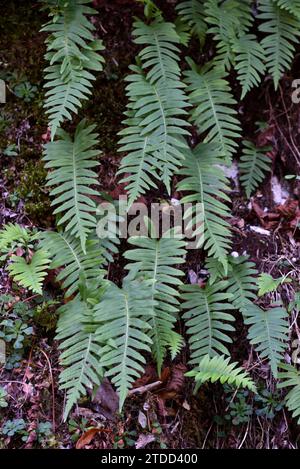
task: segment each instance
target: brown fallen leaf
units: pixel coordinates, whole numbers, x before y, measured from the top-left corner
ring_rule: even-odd
[[[111,433],[111,430],[102,428],[93,427],[86,431],[79,439],[76,444],[76,449],[81,449],[85,446],[91,443],[91,442],[98,433],[106,432],[107,433]]]

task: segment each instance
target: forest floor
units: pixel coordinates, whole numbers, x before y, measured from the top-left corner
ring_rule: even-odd
[[[61,421],[65,395],[58,389],[59,366],[57,344],[54,339],[60,293],[52,278],[47,279],[47,292],[43,297],[31,295],[11,282],[0,265],[0,313],[15,320],[22,317],[18,334],[20,347],[9,350],[8,362],[0,371],[0,387],[5,389],[8,406],[0,408],[0,448],[115,448],[130,447],[165,448],[294,448],[298,446],[299,428],[283,406],[283,394],[278,391],[266,365],[261,362],[246,340],[246,332],[242,323],[237,328],[233,358],[241,363],[247,361],[247,367],[261,387],[256,398],[243,391],[233,392],[230,387],[224,389],[217,385],[203,387],[198,395],[193,395],[193,386],[183,378],[187,367],[187,356],[185,348],[175,362],[166,364],[160,377],[156,373],[154,364],[148,362],[145,374],[137,381],[121,415],[116,414],[116,395],[109,382],[105,381],[96,395],[82,400],[66,424]],[[298,54],[293,71],[282,81],[279,91],[275,94],[270,80],[266,80],[261,88],[252,92],[239,108],[239,115],[248,138],[261,144],[272,144],[272,174],[251,200],[247,201],[241,190],[235,164],[231,170],[233,216],[231,222],[234,234],[233,252],[247,253],[260,271],[270,273],[275,277],[289,274],[293,281],[282,286],[280,294],[288,304],[300,280],[300,241],[298,225],[300,218],[300,181],[288,176],[300,174],[300,105],[292,104],[292,80],[299,77],[300,54]],[[0,106],[0,227],[9,221],[43,229],[54,227],[48,190],[45,186],[46,172],[41,161],[43,145],[48,139],[47,123],[42,106],[43,99],[44,37],[39,31],[46,18],[40,11],[38,2],[8,0],[5,5],[5,15],[0,17],[0,79],[4,79],[8,86],[7,103]],[[104,39],[106,64],[104,71],[95,82],[93,98],[83,109],[82,114],[97,124],[101,150],[99,176],[101,190],[116,198],[125,191],[116,177],[120,156],[117,152],[117,133],[120,129],[126,104],[124,78],[135,58],[136,49],[131,40],[132,16],[142,14],[142,10],[131,1],[97,1],[99,14],[93,18],[97,34]],[[118,283],[123,276],[124,261],[117,255],[109,270],[110,279]],[[203,269],[201,252],[188,258],[186,277]],[[199,63],[212,47],[209,43],[201,54],[196,43],[181,56],[192,55]],[[170,199],[163,189],[146,195],[146,202]],[[291,318],[291,340],[300,336],[296,318]],[[160,2],[167,18],[173,19],[170,2]],[[179,198],[175,191],[171,197]]]

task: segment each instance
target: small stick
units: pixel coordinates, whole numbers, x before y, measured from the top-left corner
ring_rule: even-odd
[[[157,381],[137,388],[135,388],[129,391],[129,395],[139,394],[143,394],[148,391],[150,391],[155,388],[156,388],[162,384],[162,381]]]

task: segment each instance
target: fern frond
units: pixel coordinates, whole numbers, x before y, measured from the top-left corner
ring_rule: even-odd
[[[133,35],[135,38],[134,43],[146,46],[137,54],[141,60],[142,68],[146,73],[146,78],[149,83],[154,85],[160,82],[166,83],[168,81],[172,82],[173,80],[178,81],[181,73],[179,65],[179,57],[180,49],[176,46],[180,44],[180,39],[176,31],[175,24],[163,21],[161,19],[157,19],[148,25],[139,20],[134,23]]]
[[[262,359],[267,358],[274,376],[277,380],[278,370],[278,366],[283,357],[282,357],[287,344],[288,336],[289,333],[288,316],[286,309],[281,307],[273,308],[266,311],[253,304],[249,304],[243,311],[244,321],[245,324],[250,326],[248,333],[248,338],[261,358]]]
[[[199,367],[185,374],[190,377],[194,377],[198,386],[203,384],[209,381],[213,383],[217,381],[221,381],[221,384],[227,383],[236,387],[248,388],[251,391],[256,392],[256,387],[249,374],[244,368],[237,366],[237,363],[230,363],[230,357],[226,358],[223,356],[216,356],[212,358],[208,355],[207,355],[202,358]]]
[[[101,355],[103,348],[97,338],[93,324],[93,312],[84,301],[77,298],[59,308],[60,317],[58,322],[56,340],[61,341],[58,348],[63,351],[60,355],[60,363],[64,368],[60,375],[59,381],[60,385],[60,389],[67,391],[67,400],[64,412],[64,420],[66,420],[74,404],[76,404],[81,396],[86,395],[87,389],[92,389],[94,385],[99,385],[101,377],[103,376],[103,369],[101,365]]]
[[[57,276],[57,281],[62,282],[62,286],[66,291],[65,296],[69,297],[78,292],[82,277],[87,281],[101,283],[105,272],[101,268],[103,261],[103,255],[102,250],[99,246],[99,240],[92,239],[88,239],[86,243],[86,254],[83,254],[79,240],[66,233],[49,232],[43,233],[42,246],[48,250],[52,259],[50,269],[61,269]]]
[[[130,83],[127,87],[127,94],[129,98],[130,117],[124,122],[127,127],[119,133],[123,137],[120,142],[121,146],[120,151],[130,152],[122,161],[119,174],[130,173],[120,182],[126,182],[128,191],[130,195],[130,204],[139,196],[151,187],[157,187],[157,180],[162,179],[170,193],[171,178],[181,165],[184,158],[183,152],[187,145],[183,137],[188,135],[186,128],[187,122],[178,116],[188,115],[184,108],[188,105],[180,81],[161,81],[154,86],[147,80],[138,67],[130,67],[135,73],[127,78]]]
[[[153,308],[149,312],[147,320],[151,328],[149,332],[152,342],[152,352],[157,363],[158,374],[160,374],[163,361],[166,351],[173,342],[174,327],[179,309],[179,302],[178,298],[179,294],[176,288],[182,284],[180,278],[185,274],[175,266],[185,263],[184,258],[186,253],[185,246],[185,242],[179,239],[169,238],[163,238],[159,239],[143,237],[132,237],[127,241],[136,248],[129,250],[124,254],[125,258],[134,262],[125,265],[129,272],[135,272],[135,276],[148,279],[152,281],[151,292],[153,303]]]
[[[143,351],[150,351],[151,342],[148,333],[150,327],[147,321],[148,317],[152,314],[153,306],[151,287],[148,282],[124,281],[122,290],[112,283],[108,288],[99,304],[95,306],[95,311],[94,320],[99,324],[96,332],[98,341],[109,346],[108,350],[104,350],[101,354],[101,364],[107,369],[106,376],[112,376],[112,381],[115,385],[118,391],[120,400],[120,412],[122,408],[129,389],[131,388],[133,383],[140,375],[144,369],[145,359],[142,354]]]
[[[194,108],[191,112],[191,120],[198,128],[201,134],[205,133],[206,135],[204,142],[216,142],[219,146],[221,155],[229,162],[238,145],[235,139],[240,138],[241,134],[241,129],[240,124],[236,116],[237,112],[231,106],[236,104],[236,100],[232,97],[230,85],[225,78],[227,75],[222,67],[218,67],[212,68],[212,64],[208,64],[201,68],[197,67],[191,59],[187,59],[192,69],[185,72],[186,81],[188,85],[189,99]]]
[[[20,243],[26,245],[31,239],[31,233],[25,228],[18,224],[7,223],[0,232],[0,252],[6,251],[15,243]]]
[[[217,50],[218,54],[214,60],[218,64],[229,70],[234,63],[234,54],[232,46],[236,39],[246,34],[253,23],[253,18],[251,12],[251,6],[248,0],[224,0],[205,0],[205,7],[206,21],[209,26],[207,33],[212,34],[217,44]]]
[[[95,167],[99,164],[94,158],[100,153],[92,148],[98,143],[97,141],[97,134],[93,133],[95,125],[87,126],[86,121],[84,119],[77,127],[73,141],[66,132],[60,130],[60,137],[58,141],[47,143],[44,158],[46,168],[53,170],[48,173],[47,180],[47,186],[56,186],[51,190],[50,195],[54,198],[52,205],[56,207],[53,213],[64,215],[58,220],[58,225],[66,225],[65,230],[69,232],[80,240],[83,251],[85,252],[87,238],[92,229],[95,229],[96,223],[95,213],[96,209],[96,204],[89,196],[98,195],[97,191],[90,186],[99,184],[96,172],[91,169]]]
[[[236,320],[228,311],[234,310],[232,304],[230,303],[231,295],[224,291],[228,282],[222,281],[214,285],[203,288],[198,285],[185,285],[182,289],[183,293],[181,298],[185,301],[182,306],[186,311],[183,316],[187,329],[187,333],[190,337],[189,342],[191,353],[190,364],[199,364],[200,360],[206,355],[210,357],[221,354],[230,355],[229,351],[224,344],[232,343],[232,339],[227,334],[235,330],[231,323]]]
[[[278,384],[278,389],[284,389],[288,387],[292,387],[292,388],[287,395],[285,399],[287,407],[292,414],[293,418],[298,418],[298,423],[300,426],[300,372],[294,367],[290,365],[285,364],[281,364],[280,367],[283,371],[279,372],[278,377],[283,381]]]
[[[49,124],[51,128],[51,136],[53,140],[57,130],[65,119],[72,120],[72,113],[77,113],[82,101],[88,99],[91,92],[92,83],[95,79],[94,71],[103,71],[103,64],[104,60],[100,53],[104,48],[101,40],[94,40],[93,33],[95,26],[85,17],[96,11],[86,5],[91,1],[81,0],[69,0],[61,6],[59,14],[41,29],[50,34],[47,40],[47,52],[45,58],[51,64],[46,68],[45,85],[48,89],[44,106],[49,117]]]
[[[176,5],[176,9],[181,20],[188,25],[191,31],[191,34],[197,36],[199,39],[201,47],[204,45],[207,31],[207,25],[205,21],[204,6],[205,0],[185,0]]]
[[[300,0],[275,0],[275,3],[281,8],[287,10],[291,13],[298,18],[300,18]]]
[[[130,204],[148,189],[157,187],[157,182],[162,179],[169,193],[172,176],[181,165],[184,157],[183,150],[187,147],[184,138],[189,134],[186,128],[188,124],[184,119],[187,114],[185,109],[188,105],[184,89],[185,85],[180,81],[179,50],[177,46],[180,42],[180,38],[176,32],[174,24],[165,22],[160,18],[147,25],[140,21],[135,22],[134,29],[135,42],[146,46],[139,53],[139,59],[141,67],[134,66],[130,67],[133,72],[127,79],[129,83],[126,89],[129,101],[127,114],[128,118],[124,121],[126,128],[120,132],[121,138],[120,142],[121,146],[120,151],[129,152],[122,160],[120,174],[129,174],[121,181],[126,183],[130,198]]]
[[[248,141],[243,141],[243,154],[240,161],[239,166],[241,174],[240,181],[245,190],[248,199],[258,187],[259,185],[264,179],[267,172],[270,172],[271,168],[272,162],[271,158],[267,156],[267,152],[272,148],[268,147],[262,147],[258,148],[252,143]]]
[[[242,87],[242,93],[241,98],[242,100],[252,88],[259,85],[265,72],[265,56],[263,48],[259,43],[255,35],[251,34],[248,34],[236,40],[233,45],[233,50],[236,54],[235,61],[236,59],[235,69],[238,75],[238,79]]]
[[[15,281],[19,283],[24,287],[29,289],[33,292],[38,294],[42,294],[42,289],[43,281],[47,274],[47,270],[49,266],[50,261],[48,252],[39,248],[33,255],[28,263],[23,257],[13,255],[11,258],[12,263],[8,267],[9,272]]]
[[[267,33],[261,44],[265,52],[267,69],[273,78],[275,89],[277,89],[279,82],[285,71],[289,69],[293,60],[295,52],[295,48],[294,44],[299,42],[300,31],[299,30],[299,21],[288,11],[283,9],[273,1],[267,0],[261,0],[259,3],[259,13],[258,17],[262,22],[259,27],[260,31]]]
[[[223,160],[217,156],[218,152],[214,144],[199,144],[194,150],[187,153],[184,166],[178,173],[185,178],[178,183],[178,190],[191,193],[182,198],[181,203],[201,203],[202,207],[204,224],[204,247],[208,252],[208,256],[216,257],[223,265],[226,272],[227,269],[227,255],[231,245],[231,240],[230,225],[226,220],[230,215],[230,211],[224,202],[229,202],[230,200],[226,193],[229,187],[228,181],[224,174],[224,172],[218,165],[222,164]]]
[[[249,261],[247,256],[239,256],[238,258],[230,257],[230,265],[228,271],[228,292],[232,294],[232,301],[234,308],[243,313],[248,307],[257,297],[257,284],[256,277],[258,273],[253,262]]]
[[[224,266],[220,261],[215,258],[209,256],[206,260],[205,267],[207,270],[209,274],[209,284],[212,285],[216,283],[216,281],[221,280],[219,279],[224,279],[225,272],[224,271]]]

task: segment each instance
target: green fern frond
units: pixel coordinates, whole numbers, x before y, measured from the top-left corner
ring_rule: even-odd
[[[218,54],[213,61],[228,70],[234,63],[235,55],[232,46],[236,39],[243,36],[247,33],[253,22],[253,19],[251,11],[251,6],[248,0],[224,0],[205,0],[205,7],[206,21],[209,26],[207,33],[212,34],[217,44],[217,50]]]
[[[79,240],[67,233],[50,232],[43,233],[42,246],[48,250],[52,259],[50,269],[61,269],[57,276],[57,281],[62,282],[62,286],[66,291],[65,295],[68,297],[78,292],[82,278],[91,282],[101,283],[105,272],[101,268],[103,261],[103,252],[97,239],[88,239],[86,243],[86,254],[83,254]]]
[[[43,282],[47,274],[47,270],[49,266],[50,261],[48,252],[39,248],[33,255],[28,263],[25,258],[18,256],[13,255],[11,258],[12,263],[8,267],[10,274],[16,282],[20,283],[24,287],[29,289],[33,292],[38,294],[42,294],[42,288]]]
[[[300,18],[300,0],[275,0],[275,3],[281,8],[287,10],[298,18]]]
[[[134,43],[146,46],[137,54],[141,60],[142,68],[146,73],[146,78],[152,86],[159,82],[174,81],[178,81],[181,73],[179,65],[179,57],[180,49],[176,46],[180,44],[180,39],[178,35],[174,24],[160,19],[156,19],[149,26],[141,21],[134,22],[133,36],[135,37]]]
[[[84,253],[86,249],[86,241],[89,234],[96,225],[95,211],[97,206],[90,196],[98,195],[97,191],[90,186],[95,185],[99,185],[97,174],[92,168],[96,167],[99,163],[93,159],[100,153],[92,148],[98,143],[97,141],[97,134],[93,133],[95,125],[87,126],[86,121],[84,119],[77,127],[73,141],[66,132],[60,130],[60,139],[47,144],[44,159],[46,168],[53,170],[48,173],[47,180],[47,186],[56,186],[51,190],[50,194],[54,199],[51,205],[56,206],[54,213],[64,215],[58,220],[58,225],[66,225],[65,230],[80,239]]]
[[[174,360],[183,348],[185,342],[182,336],[174,331],[170,331],[170,332],[167,337],[169,353],[170,351],[171,360]]]
[[[244,321],[245,324],[250,326],[248,333],[248,338],[261,358],[262,359],[267,358],[274,376],[277,380],[278,370],[278,366],[283,357],[283,354],[286,348],[289,333],[288,316],[286,309],[279,307],[270,309],[266,311],[253,304],[249,304],[243,311]]]
[[[49,117],[49,124],[51,128],[51,136],[53,140],[57,130],[65,119],[72,120],[72,113],[77,113],[82,101],[88,99],[91,92],[92,83],[95,79],[94,71],[103,71],[103,64],[104,60],[100,53],[104,48],[101,40],[95,40],[93,36],[94,26],[86,17],[96,11],[86,5],[91,1],[81,0],[69,0],[63,4],[59,14],[41,29],[50,34],[47,40],[47,52],[45,58],[51,63],[46,69],[46,81],[45,88],[49,89],[46,93],[46,100],[44,106]]]
[[[271,172],[272,159],[266,155],[271,149],[271,147],[257,147],[252,143],[248,141],[243,141],[243,154],[240,161],[239,166],[241,174],[240,181],[245,190],[248,199],[258,187],[260,183],[264,180],[266,173]]]
[[[257,284],[256,277],[258,273],[253,262],[249,261],[247,256],[240,256],[236,258],[230,256],[230,265],[228,271],[228,292],[232,294],[234,308],[243,313],[248,307],[257,297]]]
[[[224,292],[228,282],[222,281],[213,286],[208,285],[204,288],[198,285],[185,285],[182,289],[183,309],[187,310],[183,316],[187,329],[187,333],[190,337],[189,342],[191,353],[190,364],[198,364],[203,356],[207,355],[210,357],[221,354],[230,355],[229,351],[224,344],[232,343],[232,339],[227,334],[235,330],[230,323],[236,320],[228,311],[234,310],[230,302],[231,298],[231,294]]]
[[[112,376],[112,381],[115,385],[118,391],[120,400],[120,412],[122,408],[129,390],[134,382],[144,370],[145,359],[142,354],[143,350],[150,352],[151,340],[148,333],[150,327],[147,320],[152,313],[153,307],[153,303],[151,287],[148,282],[124,281],[122,290],[113,284],[110,284],[103,296],[102,300],[95,308],[94,320],[99,324],[96,333],[98,341],[109,346],[108,350],[104,350],[101,354],[101,364],[107,369],[106,376]]]
[[[153,308],[149,312],[147,320],[151,328],[149,332],[152,342],[152,352],[157,363],[158,374],[160,374],[163,361],[166,352],[175,337],[171,337],[179,310],[179,302],[178,298],[179,294],[176,288],[182,284],[180,278],[185,274],[175,266],[185,263],[184,258],[186,253],[184,240],[169,238],[163,238],[159,239],[143,237],[132,237],[127,241],[136,248],[128,250],[123,257],[134,262],[125,265],[129,272],[135,272],[136,277],[148,279],[152,281],[151,292],[153,303]]]
[[[236,116],[237,112],[231,106],[236,104],[236,100],[232,97],[230,85],[225,78],[227,75],[222,67],[218,67],[212,68],[213,64],[208,64],[200,68],[190,59],[187,60],[192,69],[185,72],[186,81],[188,85],[189,99],[194,108],[191,112],[191,120],[198,128],[201,134],[205,133],[206,135],[204,142],[215,142],[219,145],[221,156],[223,156],[227,162],[230,161],[232,154],[235,153],[238,143],[234,140],[241,137],[241,129],[240,124]]]
[[[224,172],[218,165],[222,164],[223,160],[217,156],[218,152],[215,144],[199,144],[194,150],[187,153],[184,166],[178,173],[185,178],[178,183],[178,190],[191,193],[182,198],[181,203],[202,203],[202,214],[204,222],[204,247],[208,252],[208,256],[216,257],[223,265],[226,272],[227,269],[227,255],[231,245],[231,240],[230,225],[226,220],[230,215],[230,211],[224,202],[231,202],[226,193],[229,187],[228,181],[224,174]]]
[[[180,38],[176,32],[174,24],[165,22],[160,18],[148,25],[140,21],[134,23],[134,30],[135,42],[146,46],[139,53],[138,58],[141,66],[134,66],[130,67],[133,72],[127,79],[129,83],[126,89],[129,102],[126,114],[128,118],[124,121],[125,129],[121,131],[120,151],[129,153],[123,158],[119,174],[127,174],[121,182],[125,182],[130,198],[130,205],[142,194],[151,188],[156,188],[158,181],[162,180],[169,193],[172,176],[181,165],[184,157],[183,151],[186,147],[184,137],[189,134],[186,128],[188,124],[184,119],[187,114],[185,109],[188,105],[184,89],[185,85],[180,81],[179,50],[177,46],[180,42]]]
[[[284,389],[288,387],[292,387],[292,388],[287,395],[285,399],[287,407],[292,414],[293,418],[298,418],[298,423],[300,426],[300,372],[294,367],[290,365],[285,364],[281,364],[280,367],[283,371],[279,372],[278,377],[284,382],[279,383],[278,386],[279,389]]]
[[[236,59],[235,69],[238,75],[238,79],[242,87],[242,93],[241,98],[242,100],[252,88],[259,85],[265,72],[265,56],[263,48],[259,43],[255,35],[251,34],[248,34],[236,40],[233,45],[233,50],[236,54],[235,61]]]
[[[299,30],[299,20],[288,11],[281,8],[274,1],[266,0],[260,0],[259,5],[259,13],[258,17],[262,22],[259,27],[259,30],[267,34],[262,41],[262,46],[265,51],[267,69],[273,78],[275,89],[277,89],[279,82],[285,71],[289,69],[293,60],[295,52],[295,48],[294,44],[299,42],[300,31]]]
[[[150,84],[138,67],[130,67],[135,73],[127,78],[130,83],[127,87],[127,94],[129,98],[129,118],[124,122],[127,127],[119,133],[122,137],[120,142],[121,146],[120,151],[130,152],[122,161],[119,174],[130,173],[120,182],[125,182],[130,196],[130,204],[140,195],[152,187],[157,187],[157,181],[161,178],[170,193],[171,177],[181,165],[184,158],[183,152],[187,145],[183,137],[188,135],[186,128],[187,122],[178,116],[188,115],[184,108],[188,105],[180,81],[161,81],[154,85]],[[156,179],[155,183],[152,178]]]
[[[56,340],[61,341],[58,348],[63,351],[60,355],[60,363],[64,368],[60,375],[59,381],[60,385],[60,389],[67,391],[67,400],[64,412],[64,420],[66,420],[74,404],[76,404],[81,396],[86,395],[87,389],[92,389],[94,385],[99,385],[103,374],[103,370],[100,356],[104,349],[101,344],[97,339],[95,332],[95,326],[93,326],[93,312],[86,303],[77,298],[59,308],[60,317],[58,322]]]
[[[32,237],[31,233],[25,228],[19,225],[20,224],[7,223],[0,232],[0,252],[6,251],[11,248],[12,244],[17,243],[24,245],[27,245],[31,241]]]
[[[202,358],[199,367],[185,374],[190,377],[194,377],[198,386],[203,384],[209,381],[213,383],[217,381],[221,381],[221,384],[227,383],[236,387],[247,388],[255,393],[256,393],[256,387],[249,374],[244,368],[237,366],[237,363],[230,363],[230,357],[226,358],[223,356],[216,356],[212,358],[209,355],[207,355]]]
[[[211,285],[215,284],[218,280],[223,279],[224,279],[225,274],[224,270],[224,266],[220,261],[215,258],[211,257],[206,258],[205,268],[207,269],[209,276],[209,284]]]
[[[188,25],[191,31],[191,34],[197,36],[199,40],[202,47],[204,45],[207,31],[207,25],[205,21],[204,6],[204,0],[186,0],[180,2],[176,7],[179,17],[182,21]]]

